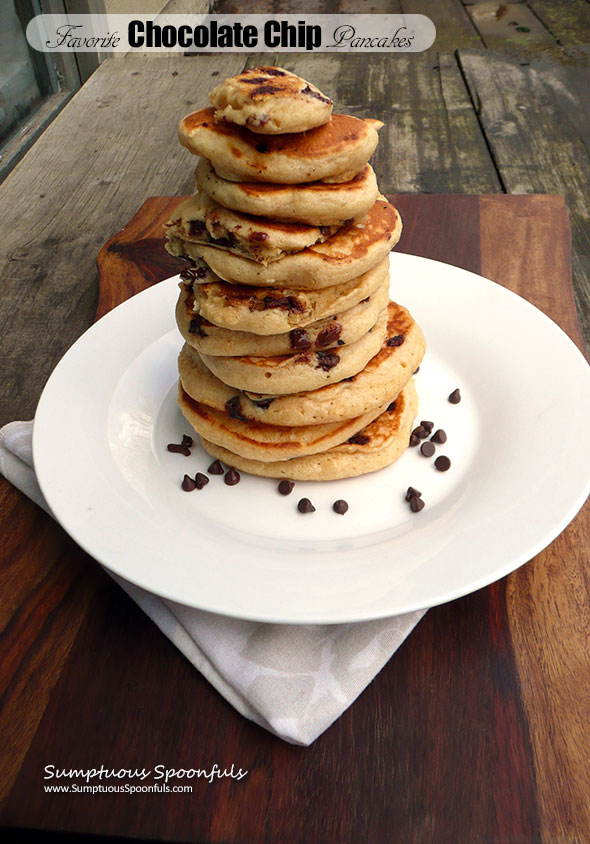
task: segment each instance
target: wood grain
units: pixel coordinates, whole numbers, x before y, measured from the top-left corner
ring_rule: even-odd
[[[113,582],[92,565],[97,583],[64,663],[59,655],[56,680],[35,733],[13,768],[19,770],[0,817],[3,825],[223,844],[259,844],[282,841],[292,844],[379,844],[391,840],[420,844],[454,844],[459,841],[583,842],[585,768],[584,756],[587,739],[580,731],[586,717],[582,689],[588,664],[574,627],[588,631],[583,548],[588,545],[587,510],[551,547],[525,568],[485,590],[430,611],[372,684],[325,734],[308,749],[287,745],[236,714]],[[548,308],[564,328],[575,327],[575,312],[565,279],[569,272],[568,221],[561,197],[397,196],[393,198],[406,221],[399,249],[449,262],[490,276]],[[246,780],[209,785],[198,781],[191,795],[47,795],[40,786],[40,770],[50,762],[64,767],[113,766],[211,766],[248,768]],[[147,199],[138,215],[103,248],[100,258],[102,309],[127,297],[131,291],[169,272],[152,247],[143,252],[133,248],[135,237],[151,246],[161,237],[161,225],[179,196]],[[516,238],[528,246],[529,261],[516,257],[509,243]],[[81,551],[75,565],[89,566]],[[571,613],[566,624],[555,611]],[[42,642],[44,628],[30,636]]]

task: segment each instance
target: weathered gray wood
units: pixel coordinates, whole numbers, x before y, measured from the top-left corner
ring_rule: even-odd
[[[401,5],[400,0],[373,0],[367,3],[360,3],[356,0],[213,0],[210,7],[211,13],[220,14],[303,14],[372,13],[393,14],[401,11]]]
[[[191,193],[195,160],[177,144],[176,125],[183,114],[206,103],[207,94],[219,76],[240,71],[246,58],[239,54],[202,55],[196,63],[178,55],[152,57],[128,55],[123,59],[105,61],[0,186],[0,214],[4,223],[0,249],[0,275],[4,291],[0,303],[0,331],[7,354],[0,386],[0,421],[32,417],[41,389],[57,360],[93,320],[97,297],[96,254],[105,241],[133,215],[148,195]]]
[[[401,0],[402,11],[408,14],[423,14],[430,18],[436,26],[436,38],[431,51],[451,51],[461,47],[477,48],[482,46],[482,42],[463,5],[459,0]]]
[[[479,105],[479,117],[505,188],[510,193],[556,193],[564,196],[571,216],[573,249],[572,254],[573,279],[579,316],[586,342],[590,343],[590,200],[588,189],[590,182],[590,166],[587,106],[588,88],[580,86],[580,76],[575,74],[576,85],[568,86],[569,70],[566,66],[523,66],[517,61],[490,53],[483,54],[461,50],[459,57],[473,98]]]
[[[561,0],[528,0],[528,4],[537,16],[573,59],[587,64],[590,58],[590,5],[587,0],[569,0],[565,2]]]
[[[466,7],[487,48],[500,52],[505,52],[525,58],[543,55],[554,58],[564,58],[563,51],[553,36],[526,4],[499,3],[495,0],[488,0],[488,2]]]
[[[372,160],[382,192],[442,192],[491,193],[502,190],[488,152],[465,85],[453,54],[424,53],[411,55],[381,55],[378,61],[368,61],[366,56],[349,54],[344,57],[319,53],[312,58],[297,53],[271,57],[286,68],[309,78],[337,103],[338,109],[358,116],[379,118],[386,124],[380,132],[380,143]]]

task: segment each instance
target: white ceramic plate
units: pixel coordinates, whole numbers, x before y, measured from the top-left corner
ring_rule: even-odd
[[[299,482],[289,498],[277,494],[277,481],[243,475],[240,484],[229,488],[218,475],[202,490],[184,493],[179,485],[184,474],[204,471],[212,460],[196,445],[190,457],[167,452],[166,445],[191,432],[176,406],[176,357],[182,343],[173,322],[178,278],[169,279],[131,298],[91,327],[71,348],[50,377],[39,403],[34,426],[34,459],[40,485],[58,521],[86,551],[117,574],[160,595],[188,605],[238,617],[285,623],[319,623],[355,621],[402,613],[454,599],[493,582],[531,558],[558,535],[581,507],[590,489],[590,451],[586,446],[590,409],[590,369],[572,341],[549,319],[525,300],[478,275],[430,260],[392,253],[392,296],[409,308],[428,339],[428,351],[416,380],[420,398],[419,420],[428,418],[447,431],[449,441],[436,452],[451,457],[452,469],[442,474],[413,447],[395,465],[365,477],[333,482]],[[403,500],[409,484],[421,490],[427,507],[416,515]],[[310,497],[317,511],[303,516],[295,509],[298,498]],[[334,513],[330,505],[341,497],[351,505],[345,517]],[[452,406],[446,397],[459,386],[463,402]]]

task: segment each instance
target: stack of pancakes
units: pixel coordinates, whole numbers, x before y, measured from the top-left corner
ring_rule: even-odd
[[[185,116],[179,127],[180,143],[201,157],[196,170],[197,193],[179,205],[167,225],[167,251],[190,261],[184,273],[175,317],[185,342],[179,358],[179,403],[183,414],[196,430],[206,451],[228,464],[254,474],[280,478],[324,480],[360,475],[392,463],[406,448],[418,404],[412,377],[425,352],[424,336],[406,309],[389,300],[389,253],[401,235],[401,219],[395,208],[379,193],[374,172],[368,162],[378,142],[379,122],[332,113],[332,102],[308,82],[280,68],[251,68],[217,86],[209,95],[213,106]]]

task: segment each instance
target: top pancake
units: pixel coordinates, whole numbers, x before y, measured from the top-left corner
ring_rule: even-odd
[[[305,131],[323,124],[330,119],[333,103],[315,87],[296,75],[281,68],[271,67],[247,68],[236,76],[227,78],[209,93],[209,100],[215,108],[215,119],[245,126],[259,134],[276,134]]]
[[[375,120],[362,120],[346,115],[334,115],[323,125],[305,132],[262,137],[246,128],[227,123],[216,123],[213,108],[207,108],[187,115],[179,122],[179,141],[193,153],[209,158],[218,176],[233,181],[257,181],[284,184],[295,184],[329,178],[351,178],[364,168],[378,143],[377,129],[383,125]]]

